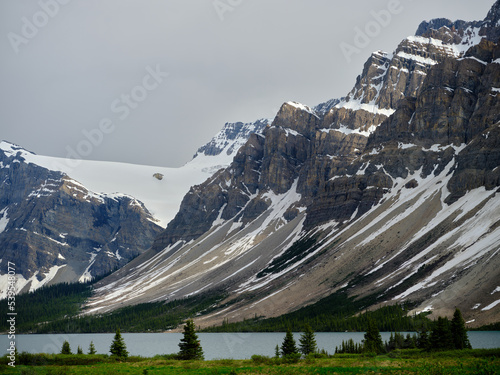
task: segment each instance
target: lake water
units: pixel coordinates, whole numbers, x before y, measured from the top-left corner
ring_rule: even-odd
[[[285,333],[198,333],[206,359],[247,359],[256,354],[274,356],[276,345],[282,345]],[[94,343],[97,353],[109,354],[109,350],[114,334],[62,334],[16,335],[16,345],[19,353],[23,351],[34,353],[59,353],[63,343],[66,339],[70,344],[72,352],[76,352],[78,345],[82,348],[84,353],[87,353],[90,342]],[[183,335],[182,333],[122,333],[129,354],[150,357],[159,354],[177,353],[179,349],[178,345]],[[325,349],[328,353],[333,354],[336,346],[340,346],[343,340],[351,339],[360,343],[363,339],[365,333],[316,333],[316,340],[319,349]],[[469,339],[473,348],[500,348],[500,331],[490,331],[488,332],[468,332]],[[9,347],[9,338],[5,335],[0,335],[0,347],[4,355]],[[384,342],[389,340],[390,334],[382,332],[381,335]],[[301,333],[294,333],[294,337],[298,345]]]

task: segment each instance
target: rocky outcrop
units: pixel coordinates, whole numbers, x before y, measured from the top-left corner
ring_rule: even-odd
[[[429,22],[425,21],[420,24],[415,35],[429,37],[442,40],[446,43],[455,44],[463,43],[468,41],[474,37],[475,31],[478,31],[478,35],[486,38],[490,41],[497,42],[500,36],[499,22],[500,20],[500,2],[496,0],[494,4],[483,21],[475,21],[469,22],[461,20],[453,21],[443,18],[434,19]]]
[[[267,119],[260,119],[252,123],[244,123],[240,122],[232,123],[226,123],[222,130],[213,137],[211,141],[198,149],[194,157],[195,157],[199,154],[214,156],[218,155],[223,152],[224,152],[228,155],[235,153],[246,141],[252,133],[260,133],[269,125],[271,121]]]
[[[500,185],[500,121],[493,125],[474,138],[467,146],[457,157],[456,164],[456,168],[447,186],[450,193],[446,198],[446,203],[452,203],[464,196],[470,191],[478,188],[483,187],[487,190],[497,189]]]
[[[53,282],[85,280],[103,274],[120,267],[149,248],[154,238],[161,230],[142,203],[129,196],[98,194],[90,191],[78,182],[65,175],[25,161],[21,154],[22,149],[4,142],[0,154],[0,176],[2,183],[0,194],[0,209],[3,225],[0,231],[0,260],[16,263],[16,274],[23,279],[18,281],[19,288],[32,289],[49,281]]]

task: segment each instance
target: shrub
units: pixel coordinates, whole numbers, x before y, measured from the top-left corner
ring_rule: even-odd
[[[291,353],[293,354],[288,354],[283,356],[282,359],[283,363],[287,364],[291,364],[298,363],[301,357],[301,354],[299,353]]]
[[[251,359],[255,364],[269,364],[273,361],[272,360],[270,357],[262,355],[253,355],[252,354]]]
[[[63,343],[61,351],[61,354],[72,354],[70,347],[70,346],[69,342],[65,340]]]

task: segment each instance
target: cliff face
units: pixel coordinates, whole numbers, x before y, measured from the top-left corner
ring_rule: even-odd
[[[16,263],[16,273],[19,278],[17,285],[19,290],[34,289],[49,282],[76,281],[83,281],[108,272],[123,265],[150,247],[153,239],[162,229],[153,222],[152,217],[140,202],[131,197],[120,195],[108,195],[91,192],[78,182],[59,172],[49,170],[32,163],[26,162],[22,155],[25,151],[13,145],[3,142],[0,152],[0,178],[2,182],[0,193],[0,212],[2,225],[0,229],[0,260]]]
[[[239,298],[230,308],[199,319],[200,324],[214,324],[223,318],[240,319],[255,315],[276,316],[312,302],[341,289],[353,296],[375,296],[376,305],[407,300],[421,302],[419,310],[428,309],[446,315],[459,305],[466,317],[477,324],[491,321],[499,314],[495,294],[499,262],[500,162],[499,158],[500,112],[500,73],[497,16],[500,2],[497,2],[484,21],[473,22],[437,20],[421,24],[416,36],[405,39],[392,54],[377,51],[369,58],[352,91],[343,99],[315,109],[295,102],[284,103],[272,123],[259,134],[253,134],[240,149],[229,167],[218,172],[203,184],[193,187],[185,197],[177,216],[156,240],[147,261],[134,263],[106,280],[89,306],[91,312],[115,309],[108,290],[112,290],[129,303],[183,296],[211,289],[229,291],[229,301]]]

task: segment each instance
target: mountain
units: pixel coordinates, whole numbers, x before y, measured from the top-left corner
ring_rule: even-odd
[[[0,195],[0,261],[16,263],[17,292],[32,291],[44,285],[62,282],[85,281],[121,267],[138,255],[150,248],[153,241],[178,211],[182,198],[191,186],[201,183],[216,171],[227,167],[239,148],[253,132],[262,132],[271,120],[262,119],[251,123],[227,123],[217,135],[197,152],[192,160],[180,168],[169,168],[112,162],[66,159],[37,155],[17,145],[4,141],[0,143],[0,172],[2,176]],[[0,300],[6,290],[8,276],[4,270],[0,273]]]
[[[0,257],[3,263],[11,262],[15,264],[18,291],[33,290],[51,281],[85,281],[93,275],[103,274],[123,265],[128,261],[149,247],[153,239],[161,230],[143,204],[130,196],[116,194],[110,195],[92,192],[79,182],[58,171],[50,170],[28,161],[36,156],[17,146],[3,141],[0,145],[0,171],[2,183],[0,193]],[[6,284],[8,275],[0,276],[2,284]],[[7,288],[2,288],[4,294]]]
[[[415,312],[424,311],[450,316],[458,306],[471,326],[499,321],[500,220],[500,49],[498,44],[500,4],[498,0],[484,20],[475,22],[436,20],[420,24],[416,35],[404,39],[393,53],[377,51],[369,57],[352,90],[345,97],[326,106],[311,107],[291,101],[283,104],[272,123],[261,132],[251,134],[225,169],[221,169],[200,185],[193,186],[185,196],[175,217],[155,240],[152,248],[101,282],[87,305],[87,313],[106,312],[125,305],[182,298],[204,292],[225,293],[228,297],[210,312],[197,317],[196,324],[203,326],[261,316],[270,317],[294,311],[341,290],[354,298],[370,297],[370,308],[405,301],[416,302]]]
[[[183,196],[191,186],[200,183],[218,169],[227,167],[239,146],[244,143],[250,132],[262,131],[268,120],[259,120],[254,123],[245,124],[239,123],[227,124],[215,138],[199,150],[191,162],[179,168],[170,168],[127,164],[121,163],[54,158],[38,155],[6,141],[0,142],[0,171],[2,182],[0,193],[0,262],[13,262],[16,266],[17,292],[34,290],[44,285],[61,282],[84,281],[121,267],[133,258],[150,248],[154,239],[174,216],[178,210]],[[4,297],[8,277],[5,267],[0,274],[0,298]]]

